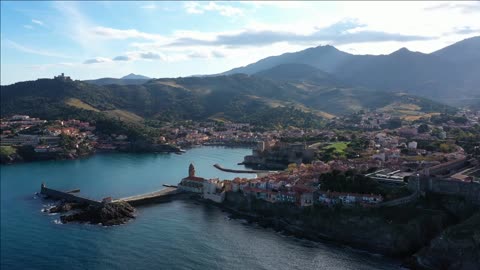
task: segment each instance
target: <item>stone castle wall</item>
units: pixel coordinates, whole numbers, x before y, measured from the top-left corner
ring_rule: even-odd
[[[442,194],[451,195],[459,195],[464,197],[468,200],[476,204],[480,204],[480,183],[476,182],[466,182],[453,180],[443,179],[435,179],[431,181],[430,188],[431,186],[431,192]]]
[[[467,182],[445,178],[432,177],[424,176],[418,177],[412,177],[409,179],[409,183],[408,187],[412,190],[422,192],[430,192],[439,194],[452,195],[456,195],[464,197],[467,200],[473,203],[480,205],[480,183],[476,182]]]

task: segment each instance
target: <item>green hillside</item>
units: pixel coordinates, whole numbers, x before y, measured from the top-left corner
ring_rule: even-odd
[[[432,112],[442,111],[445,106],[420,98],[408,95],[374,91],[361,88],[342,88],[310,84],[303,82],[280,82],[255,76],[236,74],[237,75],[210,77],[195,77],[151,80],[141,85],[96,85],[79,81],[66,81],[51,79],[23,82],[1,87],[1,116],[23,113],[48,119],[81,116],[91,116],[99,115],[133,123],[141,123],[145,120],[167,121],[221,119],[228,121],[253,123],[259,125],[275,127],[286,126],[312,127],[320,124],[323,119],[367,108],[372,109],[384,108],[392,104],[413,103],[417,111]]]

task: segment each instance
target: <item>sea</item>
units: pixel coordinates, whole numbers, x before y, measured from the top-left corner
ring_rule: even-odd
[[[121,153],[99,154],[84,159],[57,161],[46,161],[0,166],[1,238],[0,269],[12,269],[256,269],[401,269],[399,261],[329,242],[314,242],[285,235],[239,219],[230,219],[228,213],[223,212],[217,207],[184,200],[141,207],[137,207],[137,217],[126,224],[109,227],[87,224],[60,224],[58,214],[50,214],[40,211],[54,203],[37,195],[43,181],[48,187],[64,190],[81,189],[80,194],[89,198],[100,199],[107,197],[118,198],[160,190],[163,184],[176,184],[188,174],[188,165],[193,162],[198,176],[209,178],[232,179],[238,176],[256,177],[252,174],[238,174],[223,172],[213,167],[216,162],[226,168],[243,169],[237,164],[252,151],[248,148],[198,147],[181,154],[129,154]]]

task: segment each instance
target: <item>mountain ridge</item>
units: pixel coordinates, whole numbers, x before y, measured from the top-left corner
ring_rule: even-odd
[[[125,80],[135,79],[139,80],[137,79],[141,79],[148,80],[152,78],[143,75],[131,73],[129,74],[124,76],[119,79],[121,79]]]
[[[97,85],[82,81],[65,81],[57,79],[44,79],[18,83],[0,88],[1,100],[1,115],[24,114],[48,119],[74,117],[89,112],[122,118],[129,121],[142,121],[149,120],[166,121],[187,120],[202,121],[214,118],[237,122],[247,122],[255,124],[309,126],[321,120],[363,109],[381,109],[397,104],[415,104],[418,110],[410,113],[417,114],[442,111],[450,107],[407,94],[380,92],[372,89],[329,86],[309,88],[303,88],[289,82],[279,82],[252,75],[237,74],[212,77],[192,77],[153,79],[138,85],[121,85],[117,84]]]
[[[306,64],[329,73],[347,85],[353,85],[385,91],[400,91],[412,93],[452,105],[460,105],[477,95],[480,82],[480,63],[480,36],[465,39],[429,54],[411,51],[404,47],[386,55],[356,55],[343,52],[330,45],[310,48],[296,52],[286,53],[276,56],[271,56],[245,66],[232,69],[221,74],[233,74],[238,73],[253,74],[268,70],[282,64]]]

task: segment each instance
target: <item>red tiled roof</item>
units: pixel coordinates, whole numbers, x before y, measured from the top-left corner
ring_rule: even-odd
[[[201,182],[203,183],[205,179],[205,178],[198,177],[194,176],[189,177],[191,176],[184,178],[184,180],[188,180],[192,181]]]

